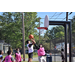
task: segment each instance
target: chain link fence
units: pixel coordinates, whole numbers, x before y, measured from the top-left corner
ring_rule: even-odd
[[[59,38],[57,38],[50,40],[46,40],[40,39],[40,45],[41,43],[45,49],[46,53],[49,53],[47,54],[52,53],[52,61],[55,62],[62,62],[61,51],[61,49],[64,49],[64,56],[65,54],[65,36]],[[75,60],[75,33],[73,33],[72,36],[72,46],[71,50],[72,58],[72,62],[74,62]],[[69,36],[67,34],[67,60],[69,63]],[[39,41],[38,39],[36,43],[38,43],[39,45]]]

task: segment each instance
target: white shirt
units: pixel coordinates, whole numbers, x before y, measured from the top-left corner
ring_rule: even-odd
[[[30,48],[28,43],[27,45],[28,49],[28,53],[31,53],[35,50],[33,50],[33,44]]]

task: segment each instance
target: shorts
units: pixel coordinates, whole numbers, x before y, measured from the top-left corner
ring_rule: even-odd
[[[28,56],[29,58],[33,58],[33,52],[31,53],[29,53]]]

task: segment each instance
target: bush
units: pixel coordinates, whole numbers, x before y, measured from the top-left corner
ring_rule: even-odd
[[[37,55],[37,53],[35,52],[32,54]]]

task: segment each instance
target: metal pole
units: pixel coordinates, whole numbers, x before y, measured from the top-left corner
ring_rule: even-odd
[[[68,21],[68,12],[66,12],[66,21]]]
[[[71,37],[72,39],[71,35],[72,37],[71,32],[71,22],[69,25],[69,62],[73,61],[71,59]]]
[[[64,29],[65,27],[65,62],[67,62],[67,25],[65,25]]]
[[[67,62],[67,37],[68,25],[66,23],[65,28],[65,62]],[[68,12],[66,12],[66,21],[68,21]]]
[[[23,39],[23,59],[24,57],[23,61],[25,61],[25,32],[24,21],[24,13],[22,11],[22,27]]]
[[[40,28],[39,30],[39,45],[40,43]],[[39,19],[39,28],[40,26],[40,17]]]

